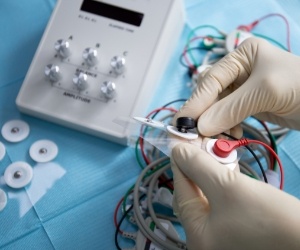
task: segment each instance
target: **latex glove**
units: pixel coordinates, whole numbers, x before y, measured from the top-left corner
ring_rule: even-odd
[[[251,178],[236,171],[232,171],[212,158],[209,154],[194,145],[182,142],[173,148],[171,157],[175,191],[174,208],[185,230],[187,238],[187,246],[189,250],[209,250],[213,249],[220,250],[235,249],[242,250],[253,249],[258,250],[262,249],[266,250],[287,249],[291,250],[300,248],[300,201],[294,197],[265,183]]]
[[[263,39],[255,38],[248,38],[234,51],[227,55],[214,65],[201,79],[198,87],[191,97],[175,116],[174,121],[179,117],[186,116],[198,119],[198,129],[200,133],[205,136],[212,136],[228,130],[238,124],[250,115],[256,115],[257,118],[274,123],[282,126],[296,129],[300,129],[300,57],[294,55],[272,45]]]

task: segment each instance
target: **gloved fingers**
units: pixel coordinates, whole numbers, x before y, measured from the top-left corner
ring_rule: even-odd
[[[172,151],[172,156],[173,164],[177,166],[186,176],[201,189],[207,198],[210,206],[213,209],[218,206],[221,201],[222,203],[224,188],[229,182],[234,181],[236,177],[236,173],[230,170],[223,165],[218,162],[214,159],[207,153],[198,147],[194,145],[187,143],[183,143],[175,146]],[[190,192],[194,189],[190,188]],[[195,194],[195,190],[192,192]],[[184,194],[182,192],[182,197]],[[193,195],[196,197],[197,195]]]
[[[253,116],[260,120],[268,122],[279,125],[279,126],[287,128],[295,129],[299,130],[300,128],[299,124],[300,118],[299,116],[298,121],[298,122],[294,119],[290,119],[287,117],[281,118],[283,117],[278,116],[268,112],[261,112],[263,113],[256,114]]]
[[[245,81],[248,77],[250,72],[249,67],[250,69],[248,58],[245,54],[243,48],[240,48],[235,51],[231,52],[214,65],[211,69],[207,71],[203,77],[201,82],[190,98],[175,115],[173,121],[175,121],[179,117],[187,116],[196,119],[211,105],[226,88],[234,82],[241,82]]]
[[[176,145],[181,143],[186,142],[187,139],[178,136],[168,132],[168,137],[167,142],[169,147],[172,148],[176,146]],[[194,140],[193,139],[193,143],[196,145],[199,145],[201,148],[203,137],[199,136],[198,137],[198,138]]]
[[[197,185],[196,185],[189,179],[184,175],[172,158],[171,159],[171,166],[173,174],[173,180],[176,199],[177,204],[179,209],[183,206],[189,203],[190,201],[195,199],[199,197],[203,197],[204,196],[202,192]]]
[[[198,68],[197,67],[197,72],[199,72],[198,77],[198,82],[202,79],[212,66],[213,65],[209,65],[205,64],[207,65],[203,65]]]
[[[197,84],[199,84],[201,82],[205,75],[209,70],[212,66],[213,65],[203,65],[203,66],[200,70],[200,72],[197,76]],[[198,72],[198,69],[197,70]]]
[[[185,229],[192,228],[193,223],[195,223],[196,219],[198,224],[203,217],[203,219],[208,215],[209,209],[209,205],[207,200],[203,193],[198,186],[194,184],[191,180],[187,178],[177,166],[175,162],[171,158],[171,163],[173,174],[174,191],[173,202],[173,210],[174,214],[178,217],[182,224]]]
[[[219,134],[215,136],[214,137],[214,138],[219,139],[228,139],[228,136],[225,135],[221,133],[222,134]],[[226,130],[228,131],[224,131],[224,133],[229,134],[230,134],[230,130]]]
[[[211,138],[206,137],[202,139],[202,145],[201,150],[202,148],[205,152],[206,145]],[[240,169],[238,160],[235,161],[236,167],[235,166],[234,171],[239,172],[240,172]],[[228,137],[227,137],[223,135],[221,135],[223,136],[219,138],[222,139],[220,138],[224,139],[228,139]]]
[[[205,136],[211,136],[219,134],[229,129],[234,127],[242,122],[247,117],[255,114],[269,110],[273,107],[275,102],[274,97],[269,89],[262,84],[257,84],[256,78],[249,77],[247,81],[239,88],[231,94],[212,105],[199,117],[197,126],[200,133]],[[218,123],[214,122],[218,119]]]
[[[240,124],[238,124],[236,125],[230,129],[230,135],[238,139],[242,138],[243,134],[243,130]]]
[[[206,223],[209,218],[210,210],[210,208],[207,200],[205,196],[201,197],[200,196],[188,201],[188,202],[181,204],[177,201],[177,196],[175,191],[175,195],[173,203],[175,204],[175,211],[177,212],[176,215],[183,226],[185,230],[187,235],[191,236],[203,231],[203,227],[205,227],[207,223]],[[201,230],[198,229],[202,228]]]
[[[223,132],[227,134],[228,134],[238,139],[240,139],[243,135],[243,130],[240,124],[237,124],[237,125],[230,129],[226,131]],[[223,134],[219,134],[215,137],[218,139],[229,139],[228,136],[227,136]]]
[[[183,203],[179,201],[180,199],[177,194],[178,189],[175,188],[173,196],[173,213],[179,220],[184,227],[185,229],[190,228],[196,223],[198,224],[208,216],[210,211],[209,206],[207,199],[204,195],[196,197],[190,200],[187,200]]]
[[[176,189],[174,189],[173,194],[173,198],[172,202],[173,212],[174,215],[179,218],[180,216],[179,208],[178,207],[176,197]]]

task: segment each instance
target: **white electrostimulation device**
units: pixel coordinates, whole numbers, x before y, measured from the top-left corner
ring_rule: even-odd
[[[130,117],[144,113],[150,103],[153,93],[181,33],[184,23],[184,10],[182,0],[59,0],[53,13],[19,93],[16,101],[19,111],[53,122],[119,143],[126,144],[128,137],[127,128],[114,123],[114,119],[121,116]]]

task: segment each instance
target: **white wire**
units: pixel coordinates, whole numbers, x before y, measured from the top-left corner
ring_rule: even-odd
[[[139,204],[139,188],[141,185],[144,186],[148,185],[149,181],[151,181],[151,179],[146,179],[148,180],[143,182],[144,177],[150,169],[167,160],[169,158],[167,157],[163,157],[153,162],[144,168],[142,172],[139,176],[136,182],[133,192],[133,196],[134,198],[133,203],[134,215],[138,226],[140,231],[151,241],[158,245],[163,247],[169,250],[178,250],[182,249],[182,248],[164,241],[155,234],[149,227],[146,223],[144,218],[141,212]],[[157,172],[161,174],[169,168],[169,166],[168,165],[163,167],[159,170]]]
[[[251,175],[252,175],[259,180],[261,180],[261,177],[252,169],[250,165],[249,165],[245,162],[244,161],[240,161],[239,164],[241,168],[241,170],[242,170],[250,174]]]
[[[155,173],[152,179],[149,184],[147,198],[148,196],[147,202],[148,206],[148,210],[150,214],[152,219],[156,225],[163,233],[167,235],[167,237],[176,242],[176,241],[181,244],[184,245],[186,244],[185,241],[173,237],[173,235],[169,234],[169,233],[160,222],[157,217],[153,208],[153,203],[152,199],[153,195],[153,191],[155,184],[158,180],[159,176],[163,173],[161,171],[157,171],[157,173]]]
[[[258,146],[260,147],[257,147],[256,151],[259,151],[259,153],[258,155],[255,151],[255,153],[258,158],[265,158],[268,168],[272,169],[270,158],[270,156],[262,146]],[[257,160],[253,157],[248,157],[250,158],[243,158],[242,160],[246,163],[248,164],[256,161]]]

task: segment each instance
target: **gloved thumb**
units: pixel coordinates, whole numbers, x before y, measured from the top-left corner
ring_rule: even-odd
[[[220,94],[227,92],[226,89],[234,82],[242,82],[246,81],[249,76],[247,72],[250,72],[248,58],[242,55],[244,54],[240,52],[241,48],[240,48],[235,51],[227,55],[223,58],[205,73],[201,79],[201,82],[195,90],[192,95],[189,99],[174,116],[173,122],[174,124],[178,117],[185,117],[185,116],[193,118],[196,120],[212,105],[217,102]],[[248,46],[247,44],[244,46]]]
[[[236,172],[230,170],[225,166],[217,161],[211,156],[206,152],[197,146],[187,143],[182,143],[175,146],[172,151],[172,160],[173,164],[181,170],[184,175],[203,191],[208,201],[210,207],[218,206],[218,205],[223,198],[224,187],[236,178]],[[181,190],[186,190],[187,182],[181,182],[181,185],[177,185],[175,188],[176,192],[181,192]],[[186,196],[180,194],[179,199],[186,199],[183,201],[178,199],[177,202],[182,203],[187,203]],[[173,181],[176,182],[176,176]]]
[[[267,90],[265,86],[259,85],[260,81],[255,78],[250,76],[248,80],[239,88],[229,95],[210,106],[207,110],[202,113],[198,120],[198,129],[201,134],[207,136],[211,136],[216,135],[228,130],[233,127],[240,123],[249,116],[254,115],[261,112],[270,111],[274,105],[274,95],[270,94],[272,90]]]

